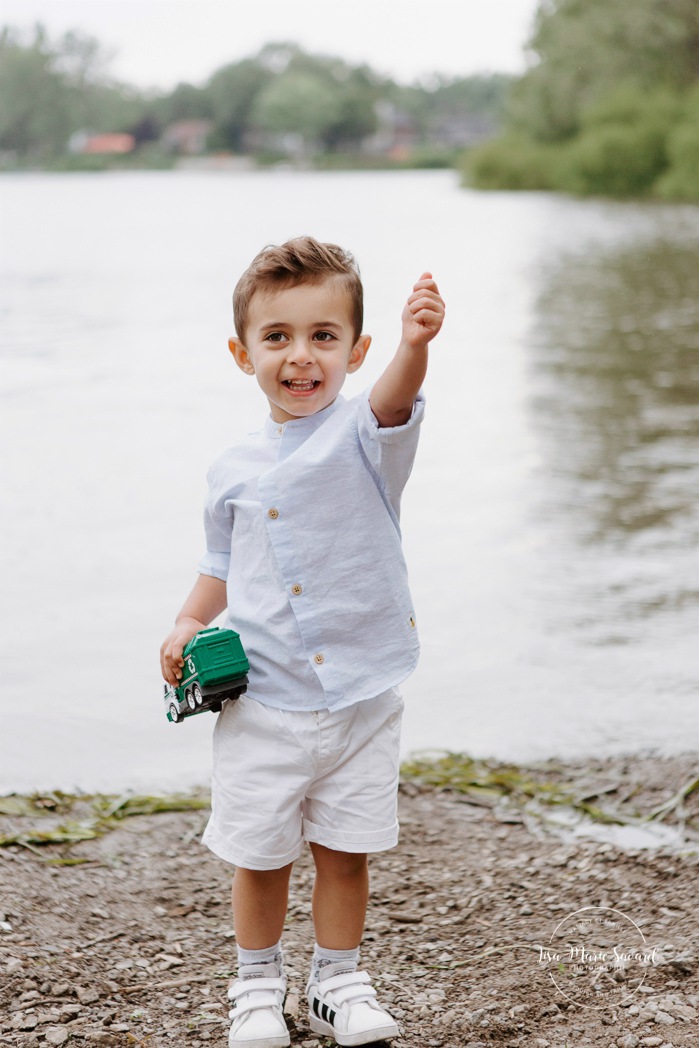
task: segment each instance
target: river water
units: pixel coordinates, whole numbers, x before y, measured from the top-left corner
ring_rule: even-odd
[[[238,372],[227,353],[231,287],[259,246],[302,233],[340,242],[356,252],[366,284],[366,329],[375,339],[366,365],[345,384],[350,395],[372,384],[396,346],[402,302],[424,268],[434,271],[447,302],[447,320],[431,354],[427,418],[403,509],[404,538],[423,647],[420,667],[405,685],[404,753],[438,747],[512,760],[699,749],[699,570],[699,208],[579,201],[543,194],[482,193],[461,189],[453,173],[231,173],[210,171],[89,175],[4,175],[1,179],[2,334],[0,344],[0,421],[3,512],[0,527],[0,623],[3,638],[0,792],[55,787],[66,789],[174,788],[207,782],[212,715],[171,726],[164,718],[157,654],[160,642],[191,583],[201,547],[205,467],[233,438],[259,425],[266,406],[254,383]]]

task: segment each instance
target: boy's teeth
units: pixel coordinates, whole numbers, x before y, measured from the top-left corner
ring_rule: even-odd
[[[288,384],[291,388],[299,390],[305,390],[314,388],[315,383],[313,380],[288,380]]]

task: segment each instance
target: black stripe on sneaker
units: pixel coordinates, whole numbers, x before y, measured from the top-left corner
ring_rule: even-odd
[[[317,1017],[334,1026],[336,1015],[336,1011],[330,1007],[327,1003],[321,1001],[315,996],[312,1001],[312,1008]]]

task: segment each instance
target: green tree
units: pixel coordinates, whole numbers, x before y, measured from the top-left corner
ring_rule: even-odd
[[[256,98],[251,117],[254,126],[280,137],[290,136],[299,143],[301,153],[306,154],[317,148],[322,138],[341,118],[341,99],[339,89],[317,74],[310,71],[288,69],[265,87]]]
[[[558,186],[579,194],[606,194],[619,197],[644,195],[650,192],[656,180],[668,165],[667,140],[669,130],[683,113],[681,98],[675,90],[661,87],[649,92],[628,83],[619,87],[581,115],[581,132],[568,147],[558,171]]]
[[[41,160],[64,149],[71,133],[75,128],[71,115],[71,92],[63,76],[54,68],[54,56],[43,28],[36,25],[32,41],[24,46],[10,28],[4,29],[0,35],[0,149],[13,152],[20,156]]]
[[[339,109],[336,119],[328,125],[322,137],[324,145],[331,150],[346,149],[350,150],[359,148],[364,138],[376,131],[377,125],[376,104],[381,95],[380,79],[367,67],[363,66],[355,69],[345,69],[342,74],[335,73],[339,88]]]
[[[216,71],[209,80],[206,90],[210,103],[212,117],[215,125],[211,138],[212,142],[216,147],[241,152],[244,148],[246,135],[250,127],[250,114],[258,94],[269,81],[270,75],[256,58],[250,58],[237,63],[225,66]]]
[[[109,79],[105,70],[109,59],[96,39],[74,32],[67,33],[56,43],[51,42],[42,26],[37,24],[28,43],[18,31],[7,28],[0,33],[0,149],[15,153],[19,158],[42,162],[64,153],[73,132],[83,130],[98,132],[124,130],[141,117],[144,103],[138,93]]]
[[[690,0],[541,0],[531,44],[533,67],[513,86],[507,106],[507,135],[472,151],[465,161],[466,176],[477,185],[508,187],[552,187],[581,194],[646,195],[651,193],[695,199],[699,123],[685,104],[699,78],[699,3]]]
[[[568,139],[580,130],[582,113],[612,91],[621,82],[630,82],[647,91],[661,84],[676,88],[689,87],[699,76],[699,5],[693,0],[543,0],[538,10],[534,33],[529,45],[535,64],[513,87],[509,108],[511,124],[534,138],[543,141]]]
[[[656,189],[659,196],[674,199],[693,201],[699,201],[699,84],[686,97],[683,117],[669,133],[667,143],[668,169],[658,181]]]

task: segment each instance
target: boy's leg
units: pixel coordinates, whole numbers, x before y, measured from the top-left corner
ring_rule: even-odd
[[[358,970],[359,948],[364,929],[369,889],[367,854],[339,852],[312,842],[316,873],[313,897],[313,915],[316,939],[312,971],[307,988],[310,1026],[313,1031],[333,1038],[339,1045],[354,1046],[368,1044],[398,1036],[399,1030],[393,1019],[376,1001],[376,993],[367,974]]]
[[[233,878],[232,901],[235,933],[238,945],[247,950],[262,950],[277,944],[281,940],[288,904],[289,881],[293,863],[278,870],[251,870],[238,867]]]
[[[233,1005],[230,1014],[232,1022],[229,1039],[229,1048],[286,1048],[291,1042],[283,1015],[283,1003],[286,987],[281,948],[281,938],[287,909],[289,880],[292,863],[280,869],[259,871],[238,867],[233,878],[232,896],[234,923],[238,948],[238,977],[227,994]]]
[[[316,843],[311,843],[316,872],[313,894],[313,916],[316,940],[319,946],[332,950],[352,950],[358,947],[363,936],[369,892],[369,883],[367,855],[334,851]]]

